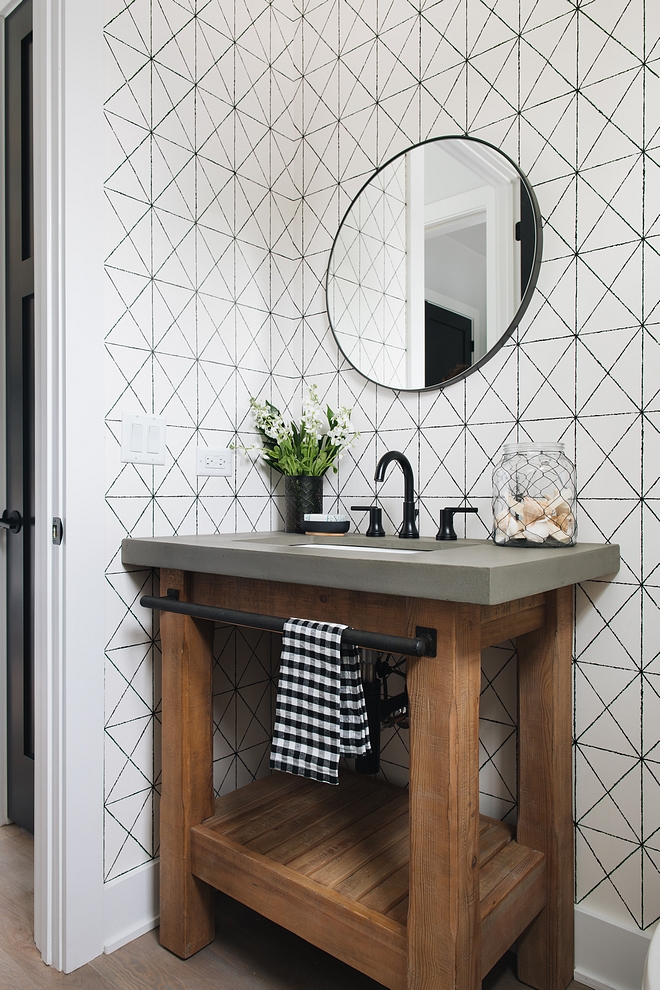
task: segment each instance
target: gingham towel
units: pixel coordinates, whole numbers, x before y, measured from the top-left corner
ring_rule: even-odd
[[[346,626],[291,618],[284,625],[281,660],[270,764],[271,768],[334,784],[338,783],[339,756],[359,756],[369,751],[368,723],[360,674],[357,647],[341,647],[341,635]]]

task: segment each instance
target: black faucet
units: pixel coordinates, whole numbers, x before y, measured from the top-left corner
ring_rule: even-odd
[[[380,482],[384,480],[387,467],[391,461],[398,461],[403,473],[405,486],[403,510],[403,522],[398,535],[402,538],[420,538],[416,523],[416,512],[414,498],[414,480],[412,467],[408,459],[402,452],[394,450],[386,453],[381,457],[377,465],[375,476],[375,481]]]
[[[453,518],[455,513],[477,513],[479,508],[469,507],[446,507],[441,510],[440,528],[436,536],[436,540],[447,541],[454,541],[458,538],[453,525]]]

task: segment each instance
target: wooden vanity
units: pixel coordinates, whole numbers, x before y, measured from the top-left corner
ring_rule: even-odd
[[[301,548],[293,536],[285,546],[248,536],[126,540],[123,546],[124,563],[160,567],[161,596],[177,589],[180,600],[266,614],[342,622],[359,629],[413,637],[418,626],[437,629],[437,656],[410,658],[406,667],[410,708],[410,782],[408,790],[348,772],[336,788],[277,772],[214,801],[212,778],[211,682],[213,623],[164,611],[160,620],[163,655],[163,781],[161,811],[161,943],[183,959],[214,939],[213,887],[223,891],[394,990],[474,990],[494,963],[518,939],[518,978],[539,990],[565,990],[573,976],[572,657],[574,583],[617,571],[618,547],[591,545],[556,551],[507,550],[479,541],[462,541],[463,548],[415,554],[417,572],[406,559],[383,555],[376,567],[352,566],[350,548],[326,554]],[[479,704],[482,648],[516,637],[518,650],[519,716],[518,822],[516,829],[479,815]],[[521,598],[514,576],[509,583],[517,598],[499,602],[504,585],[497,570],[515,567],[518,554],[528,594]],[[408,594],[369,590],[364,583],[406,581]],[[557,582],[557,565],[568,580],[560,587],[546,587]],[[476,571],[489,571],[489,580],[478,583]]]

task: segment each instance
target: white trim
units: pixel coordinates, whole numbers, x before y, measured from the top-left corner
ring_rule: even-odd
[[[653,929],[643,931],[602,916],[584,905],[576,905],[575,912],[575,980],[597,990],[641,990],[645,959]]]
[[[425,293],[424,280],[425,276],[424,261],[424,180],[425,150],[423,145],[408,152],[406,156],[407,246],[407,323],[406,388],[423,388],[425,384],[425,320],[424,299]]]
[[[490,221],[492,215],[490,211],[495,190],[490,186],[481,186],[462,193],[426,204],[424,214],[424,223],[426,236],[434,236],[457,230],[462,226],[469,226],[473,223]]]
[[[502,155],[496,148],[473,141],[452,140],[444,143],[443,148],[451,157],[462,163],[464,167],[478,175],[490,186],[496,186],[510,183],[518,179],[518,172],[511,162]]]
[[[0,8],[0,18],[4,19],[12,13],[24,0],[11,0]],[[4,37],[3,35],[2,61],[4,62]],[[3,107],[4,105],[4,92],[3,94]],[[3,65],[3,72],[4,70],[4,64]]]
[[[516,179],[478,187],[450,197],[427,204],[425,210],[425,239],[454,231],[461,226],[470,226],[486,217],[486,320],[484,353],[475,346],[474,360],[478,360],[496,344],[509,326],[518,307],[516,303],[516,290],[519,298],[519,246],[513,236],[517,213],[516,203],[519,199],[519,180],[516,173]]]
[[[575,969],[574,974],[574,980],[584,985],[592,988],[592,990],[613,990],[612,986],[608,984],[599,981]]]
[[[103,367],[102,312],[102,165],[103,5],[85,0],[34,0],[35,132],[35,317],[36,451],[35,724],[35,939],[45,962],[67,973],[100,954],[103,948],[102,819],[103,787],[103,475]],[[50,536],[52,515],[64,518],[63,546],[53,546]]]
[[[150,931],[158,927],[160,919],[158,915],[133,928],[127,929],[118,937],[105,945],[103,950],[105,954],[110,954]]]
[[[159,922],[159,860],[155,860],[140,867],[124,877],[105,883],[104,894],[105,920],[105,937],[104,952],[108,955],[134,939],[158,926]]]
[[[54,559],[44,540],[44,521],[59,485],[61,451],[59,439],[61,374],[59,356],[61,319],[59,297],[61,246],[59,159],[61,32],[59,2],[49,5],[45,0],[35,0],[33,8],[34,80],[35,314],[35,848],[35,940],[45,962],[61,969],[63,912],[61,828],[62,747],[61,688],[61,555]]]

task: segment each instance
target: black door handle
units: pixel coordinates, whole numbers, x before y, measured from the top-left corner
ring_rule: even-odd
[[[13,533],[18,533],[22,527],[22,518],[20,512],[14,510],[8,514],[6,509],[0,519],[0,527],[8,530]]]

